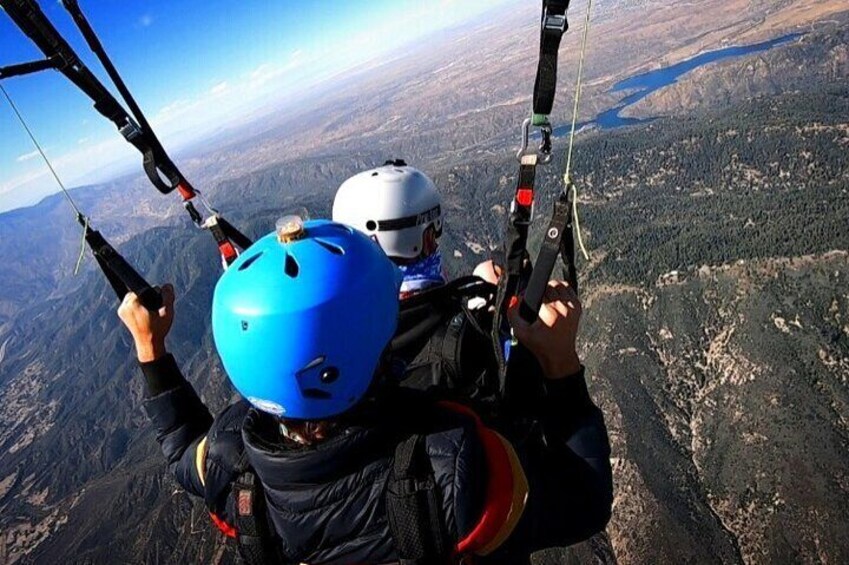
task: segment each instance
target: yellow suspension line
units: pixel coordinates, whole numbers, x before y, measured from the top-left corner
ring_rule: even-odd
[[[584,245],[578,212],[577,201],[578,194],[577,187],[571,182],[571,169],[580,98],[582,90],[583,71],[588,42],[588,34],[590,25],[593,0],[588,0],[578,70],[571,128],[565,169],[563,177],[564,185],[564,191],[571,191],[572,211],[578,243],[585,260],[589,260],[589,255]]]

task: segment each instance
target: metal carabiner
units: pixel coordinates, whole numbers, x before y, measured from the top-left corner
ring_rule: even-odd
[[[194,205],[191,199],[183,201],[183,205],[189,214],[194,224],[200,229],[209,229],[205,224],[206,221]],[[209,215],[207,218],[215,216],[219,216],[218,210],[210,204],[210,203],[201,192],[202,191],[193,188],[193,194],[192,199],[197,198]]]
[[[553,130],[550,123],[547,121],[540,125],[536,126],[540,132],[542,140],[536,152],[538,159],[541,164],[546,164],[550,162],[552,158],[552,136]],[[527,118],[522,123],[521,146],[516,156],[518,161],[522,162],[523,157],[528,153],[528,149],[530,134],[530,129],[533,123],[531,118]]]
[[[198,199],[209,214],[214,215],[219,215],[219,211],[214,207],[211,204],[200,190],[194,188],[194,191]]]

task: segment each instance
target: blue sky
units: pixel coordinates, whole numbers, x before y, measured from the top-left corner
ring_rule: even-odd
[[[464,22],[472,16],[507,0],[316,0],[296,3],[289,0],[169,0],[80,0],[84,12],[166,147],[173,150],[196,140],[224,119],[237,120],[262,104],[291,97],[308,86],[436,30]],[[97,181],[139,161],[137,154],[119,135],[113,125],[94,111],[89,100],[56,71],[5,80],[3,85],[16,102],[66,185]],[[5,100],[0,100],[0,211],[34,202],[57,189]],[[0,12],[0,66],[42,58],[32,43]],[[108,85],[101,69],[58,0],[39,0],[42,9],[88,65]]]

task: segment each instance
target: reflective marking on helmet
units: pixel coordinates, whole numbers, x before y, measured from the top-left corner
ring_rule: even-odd
[[[254,397],[248,397],[248,401],[261,411],[280,417],[284,415],[286,411],[284,407],[272,401],[261,399]]]
[[[308,363],[297,372],[296,375],[299,375],[324,363],[327,358],[323,355],[317,357]]]

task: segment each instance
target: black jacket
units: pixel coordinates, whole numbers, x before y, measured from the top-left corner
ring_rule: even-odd
[[[432,403],[421,392],[394,390],[368,402],[344,422],[344,431],[316,447],[296,447],[281,439],[276,421],[241,402],[228,408],[215,421],[181,374],[172,356],[142,365],[149,386],[145,408],[158,431],[157,438],[178,481],[189,493],[206,498],[207,505],[231,524],[233,513],[229,484],[234,478],[231,472],[245,457],[263,483],[272,523],[288,559],[306,563],[389,563],[397,559],[385,512],[384,490],[394,448],[403,435],[428,421],[426,447],[441,494],[444,516],[449,535],[458,540],[466,536],[479,518],[484,503],[487,465],[472,418],[444,411],[431,418],[420,416]],[[613,498],[607,434],[601,413],[588,396],[583,373],[548,383],[546,394],[537,407],[539,427],[520,438],[512,438],[530,487],[527,506],[511,538],[483,563],[527,563],[530,553],[541,548],[573,544],[601,530],[608,522]],[[203,442],[206,453],[204,481],[198,472],[197,449]]]

